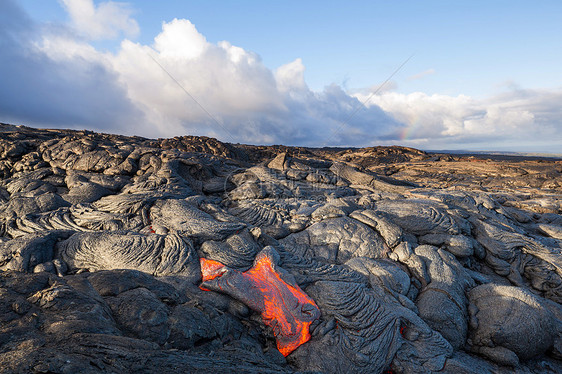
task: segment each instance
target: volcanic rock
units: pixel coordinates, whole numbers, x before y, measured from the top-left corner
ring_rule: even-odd
[[[221,372],[268,373],[312,372],[317,373],[485,373],[562,373],[562,161],[556,159],[489,155],[444,155],[400,147],[374,147],[358,149],[314,148],[228,144],[212,138],[188,136],[157,140],[70,130],[46,130],[0,124],[0,373],[198,373]]]

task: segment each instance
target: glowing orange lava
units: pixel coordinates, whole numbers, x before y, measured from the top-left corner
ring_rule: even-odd
[[[221,269],[226,267],[223,264],[217,261],[200,258],[200,264],[202,276],[202,281],[204,282],[213,279],[222,275]],[[200,288],[205,291],[212,291],[207,289],[202,286]]]
[[[320,316],[320,312],[314,301],[295,284],[289,284],[282,279],[280,274],[276,269],[271,247],[265,249],[256,256],[253,267],[245,272],[241,272],[227,267],[217,261],[201,259],[201,269],[203,277],[203,282],[200,288],[204,290],[212,290],[225,293],[243,302],[252,309],[261,313],[264,323],[273,328],[279,351],[286,356],[310,339],[309,325]]]
[[[211,280],[222,275],[222,273],[218,271],[226,266],[217,261],[201,258],[200,263],[202,275],[203,276],[202,281],[204,282],[208,280]]]

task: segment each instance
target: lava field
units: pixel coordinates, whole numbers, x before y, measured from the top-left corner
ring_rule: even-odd
[[[548,158],[475,156],[429,153],[406,147],[375,147],[358,149],[239,145],[204,137],[187,136],[168,139],[151,139],[69,130],[44,130],[0,123],[0,373],[494,373],[562,373],[562,161]]]

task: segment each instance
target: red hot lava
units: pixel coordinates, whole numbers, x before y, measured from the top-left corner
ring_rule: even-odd
[[[199,288],[206,290],[212,290],[230,295],[234,298],[241,301],[254,310],[261,313],[264,323],[273,328],[279,351],[286,356],[310,339],[309,327],[312,322],[320,317],[320,311],[313,300],[300,289],[297,284],[289,284],[280,277],[280,270],[276,269],[275,258],[277,254],[272,247],[267,247],[257,255],[252,268],[244,272],[228,268],[219,262],[202,258],[200,259],[203,282]]]

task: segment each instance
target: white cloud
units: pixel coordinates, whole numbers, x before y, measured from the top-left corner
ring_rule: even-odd
[[[217,135],[227,141],[305,144],[318,144],[326,139],[358,102],[340,89],[329,88],[323,93],[312,92],[304,81],[304,64],[299,58],[273,71],[264,66],[258,55],[224,41],[214,44],[207,41],[189,20],[175,20],[163,24],[162,32],[156,36],[154,48],[126,40],[122,43],[120,51],[112,59],[113,68],[119,75],[121,84],[126,87],[129,99],[141,108],[159,136],[170,136],[182,134]],[[347,132],[362,131],[364,138],[353,138],[337,133],[331,141],[357,143],[358,139],[373,139],[383,131],[377,123],[379,131],[369,134],[374,122],[389,124],[393,121],[378,109],[373,108],[365,112],[371,115],[370,122],[363,114],[356,117]],[[209,117],[208,112],[219,121],[219,125]],[[189,93],[183,92],[182,87]]]
[[[166,58],[174,58],[180,60],[191,60],[201,56],[207,48],[208,44],[205,37],[197,31],[194,25],[188,20],[183,20],[175,19],[168,23],[163,23],[162,27],[162,31],[155,39],[155,48],[159,52],[161,57]]]
[[[111,1],[103,2],[96,6],[92,0],[59,0],[63,5],[69,14],[75,28],[86,36],[92,39],[110,39],[119,36],[120,32],[124,32],[129,37],[135,37],[139,32],[139,27],[136,21],[131,18],[132,9],[125,3],[113,2]]]
[[[297,59],[276,69],[275,74],[275,78],[277,82],[278,87],[281,92],[288,92],[294,90],[299,91],[306,90],[307,88],[304,78],[304,74],[305,68],[302,62],[302,59],[298,58]]]
[[[118,129],[124,133],[130,133],[130,123],[143,123],[143,113],[127,99],[124,88],[116,83],[117,75],[114,70],[101,62],[103,56],[92,47],[78,42],[63,34],[47,36],[41,34],[42,27],[35,24],[13,1],[5,0],[0,2],[0,39],[2,43],[2,53],[0,53],[0,69],[2,76],[0,87],[0,121],[28,125],[88,129],[100,131]]]
[[[438,95],[429,95],[419,92],[408,94],[401,94],[394,92],[388,92],[373,96],[368,105],[378,106],[397,120],[406,125],[401,137],[401,141],[408,144],[427,147],[467,147],[477,148],[498,146],[505,147],[531,147],[535,144],[551,143],[549,152],[558,152],[556,144],[562,143],[562,109],[558,104],[562,98],[562,90],[524,90],[518,89],[485,99],[478,100],[465,95],[454,96]],[[356,95],[360,100],[367,95]]]
[[[229,122],[244,121],[248,113],[259,113],[284,110],[282,98],[276,87],[276,82],[272,72],[261,63],[258,56],[226,42],[215,44],[208,43],[188,20],[174,20],[169,23],[164,23],[162,31],[155,39],[155,48],[125,40],[122,44],[119,53],[112,57],[113,68],[119,75],[121,83],[127,88],[129,98],[145,112],[161,136],[177,135],[191,131],[202,135],[205,126],[217,126],[209,117],[205,109],[221,122],[223,127],[230,127],[229,132],[236,131]],[[183,92],[182,87],[190,94]]]
[[[33,43],[36,50],[42,52],[51,60],[60,62],[78,59],[82,59],[85,61],[101,61],[103,56],[91,45],[78,40],[67,34],[63,33],[46,33],[41,36],[40,41]]]
[[[435,70],[432,68],[413,75],[407,78],[409,81],[418,80],[423,78],[427,76],[435,74]]]

